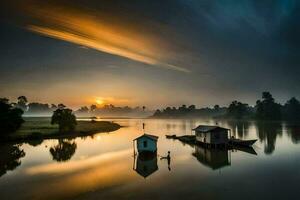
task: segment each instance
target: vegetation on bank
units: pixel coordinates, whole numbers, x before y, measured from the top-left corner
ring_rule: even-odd
[[[175,107],[168,107],[162,110],[157,109],[153,115],[149,118],[187,118],[206,117],[214,117],[226,114],[226,110],[228,110],[224,107],[221,107],[217,105],[216,105],[212,108],[207,108],[209,107],[197,109],[195,105],[185,106],[187,105],[183,105],[177,108]]]
[[[120,125],[112,122],[90,120],[92,121],[77,121],[75,116],[72,110],[67,108],[62,104],[59,105],[57,109],[53,113],[52,118],[28,118],[27,117],[25,121],[22,117],[23,112],[21,108],[17,107],[10,103],[8,99],[2,98],[0,101],[0,140],[3,141],[28,140],[37,139],[49,139],[74,138],[80,136],[85,136],[96,133],[103,132],[109,132],[114,131],[120,128]],[[23,96],[21,101],[25,102]]]
[[[197,109],[194,105],[188,106],[184,105],[178,108],[173,107],[173,108],[168,107],[162,110],[157,110],[150,118],[184,118],[207,117],[221,118],[232,119],[239,119],[270,120],[281,120],[296,121],[300,121],[300,102],[294,96],[283,105],[277,103],[273,97],[270,92],[262,92],[262,99],[256,101],[256,106],[250,106],[246,103],[243,103],[238,101],[234,101],[227,107],[220,107],[219,105],[215,105],[214,108],[203,108]]]
[[[5,141],[25,140],[40,139],[55,139],[72,138],[91,135],[96,133],[107,132],[112,132],[117,130],[121,127],[119,124],[107,121],[77,121],[77,125],[73,131],[59,132],[59,125],[51,125],[51,118],[43,118],[37,117],[35,118],[26,118],[24,123],[19,130],[15,132],[10,134],[2,135],[0,140]]]
[[[11,133],[14,132],[21,127],[21,126],[24,121],[22,118],[23,111],[21,109],[13,107],[10,103],[9,105],[9,100],[5,98],[0,98],[0,133],[5,134]]]

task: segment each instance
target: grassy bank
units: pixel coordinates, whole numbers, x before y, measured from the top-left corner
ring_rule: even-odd
[[[59,133],[57,125],[51,125],[50,118],[36,117],[32,117],[30,118],[24,118],[25,122],[20,129],[16,132],[9,135],[2,136],[0,140],[3,141],[19,141],[39,139],[55,139],[68,138],[72,138],[91,135],[96,133],[105,132],[110,132],[118,130],[121,126],[115,123],[107,121],[77,121],[77,125],[75,130],[71,132]]]

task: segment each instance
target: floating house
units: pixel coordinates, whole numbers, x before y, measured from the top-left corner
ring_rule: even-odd
[[[231,153],[227,150],[223,149],[207,148],[198,146],[195,146],[195,151],[193,154],[193,156],[195,156],[199,162],[208,167],[212,169],[212,170],[216,170],[231,165],[230,154]]]
[[[196,141],[197,142],[209,145],[215,145],[213,146],[220,145],[226,145],[228,142],[229,137],[229,133],[230,129],[228,129],[217,126],[199,125],[199,126],[191,130],[195,131]]]
[[[140,136],[133,140],[133,144],[134,146],[136,142],[136,147],[138,151],[138,153],[156,153],[157,151],[157,144],[158,136],[148,134],[144,134]],[[134,148],[135,150],[135,147]]]

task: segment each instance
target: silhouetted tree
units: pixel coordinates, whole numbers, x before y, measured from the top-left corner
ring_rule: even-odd
[[[158,117],[160,117],[162,113],[158,108],[153,115],[153,116]]]
[[[215,105],[214,108],[217,112],[220,108],[220,106],[219,105]]]
[[[51,123],[52,124],[58,124],[59,126],[59,131],[62,132],[70,131],[74,130],[76,125],[77,125],[76,118],[76,117],[73,113],[71,109],[65,108],[61,109],[58,109],[54,111],[52,116]]]
[[[256,103],[256,116],[258,119],[267,120],[276,120],[281,119],[281,105],[275,102],[274,98],[272,96],[269,92],[263,92],[262,95],[262,100],[258,100]]]
[[[51,104],[51,110],[53,111],[57,109],[58,108],[55,104]]]
[[[283,108],[284,114],[284,118],[288,120],[300,120],[300,102],[294,97],[291,98],[291,99],[287,101]]]
[[[191,111],[193,111],[197,108],[196,107],[195,105],[191,105],[187,108]]]
[[[39,103],[35,102],[30,103],[28,104],[28,108],[27,112],[30,113],[39,113],[43,112],[43,113],[47,112],[51,112],[51,110],[48,104]]]
[[[50,148],[50,152],[52,156],[53,160],[55,160],[59,162],[63,162],[69,160],[75,153],[77,146],[78,145],[74,142],[67,141],[63,140],[59,140],[59,143],[55,146]]]
[[[67,107],[63,104],[61,103],[59,104],[58,104],[57,108],[59,109],[63,109]]]
[[[9,100],[5,98],[0,98],[0,133],[10,133],[14,132],[21,127],[21,126],[24,121],[22,118],[23,111],[22,110],[18,108],[14,108],[10,103],[9,105]]]
[[[227,110],[227,116],[238,119],[241,119],[245,117],[245,116],[249,116],[250,113],[248,104],[242,103],[237,101],[233,101],[229,106]]]
[[[87,106],[85,106],[81,107],[81,108],[76,111],[82,113],[87,113],[89,110]]]
[[[97,109],[97,106],[95,105],[91,105],[90,107],[90,111],[93,112]]]
[[[18,97],[18,101],[16,105],[16,106],[24,111],[28,110],[27,109],[27,103],[28,101],[26,97],[24,96],[20,96]]]
[[[143,111],[145,111],[146,107],[147,106],[142,106]]]

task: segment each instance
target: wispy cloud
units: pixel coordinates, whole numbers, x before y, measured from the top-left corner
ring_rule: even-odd
[[[58,9],[52,6],[46,5],[48,6],[35,6],[29,7],[27,13],[33,20],[28,24],[26,28],[33,32],[57,39],[62,40],[83,46],[103,52],[118,56],[153,66],[184,72],[191,72],[187,69],[167,62],[168,58],[163,54],[168,50],[162,48],[158,41],[150,37],[144,35],[140,35],[136,30],[132,30],[131,27],[126,27],[126,24],[112,24],[94,13],[90,12],[85,12],[77,10],[71,10],[67,8],[62,9]]]

